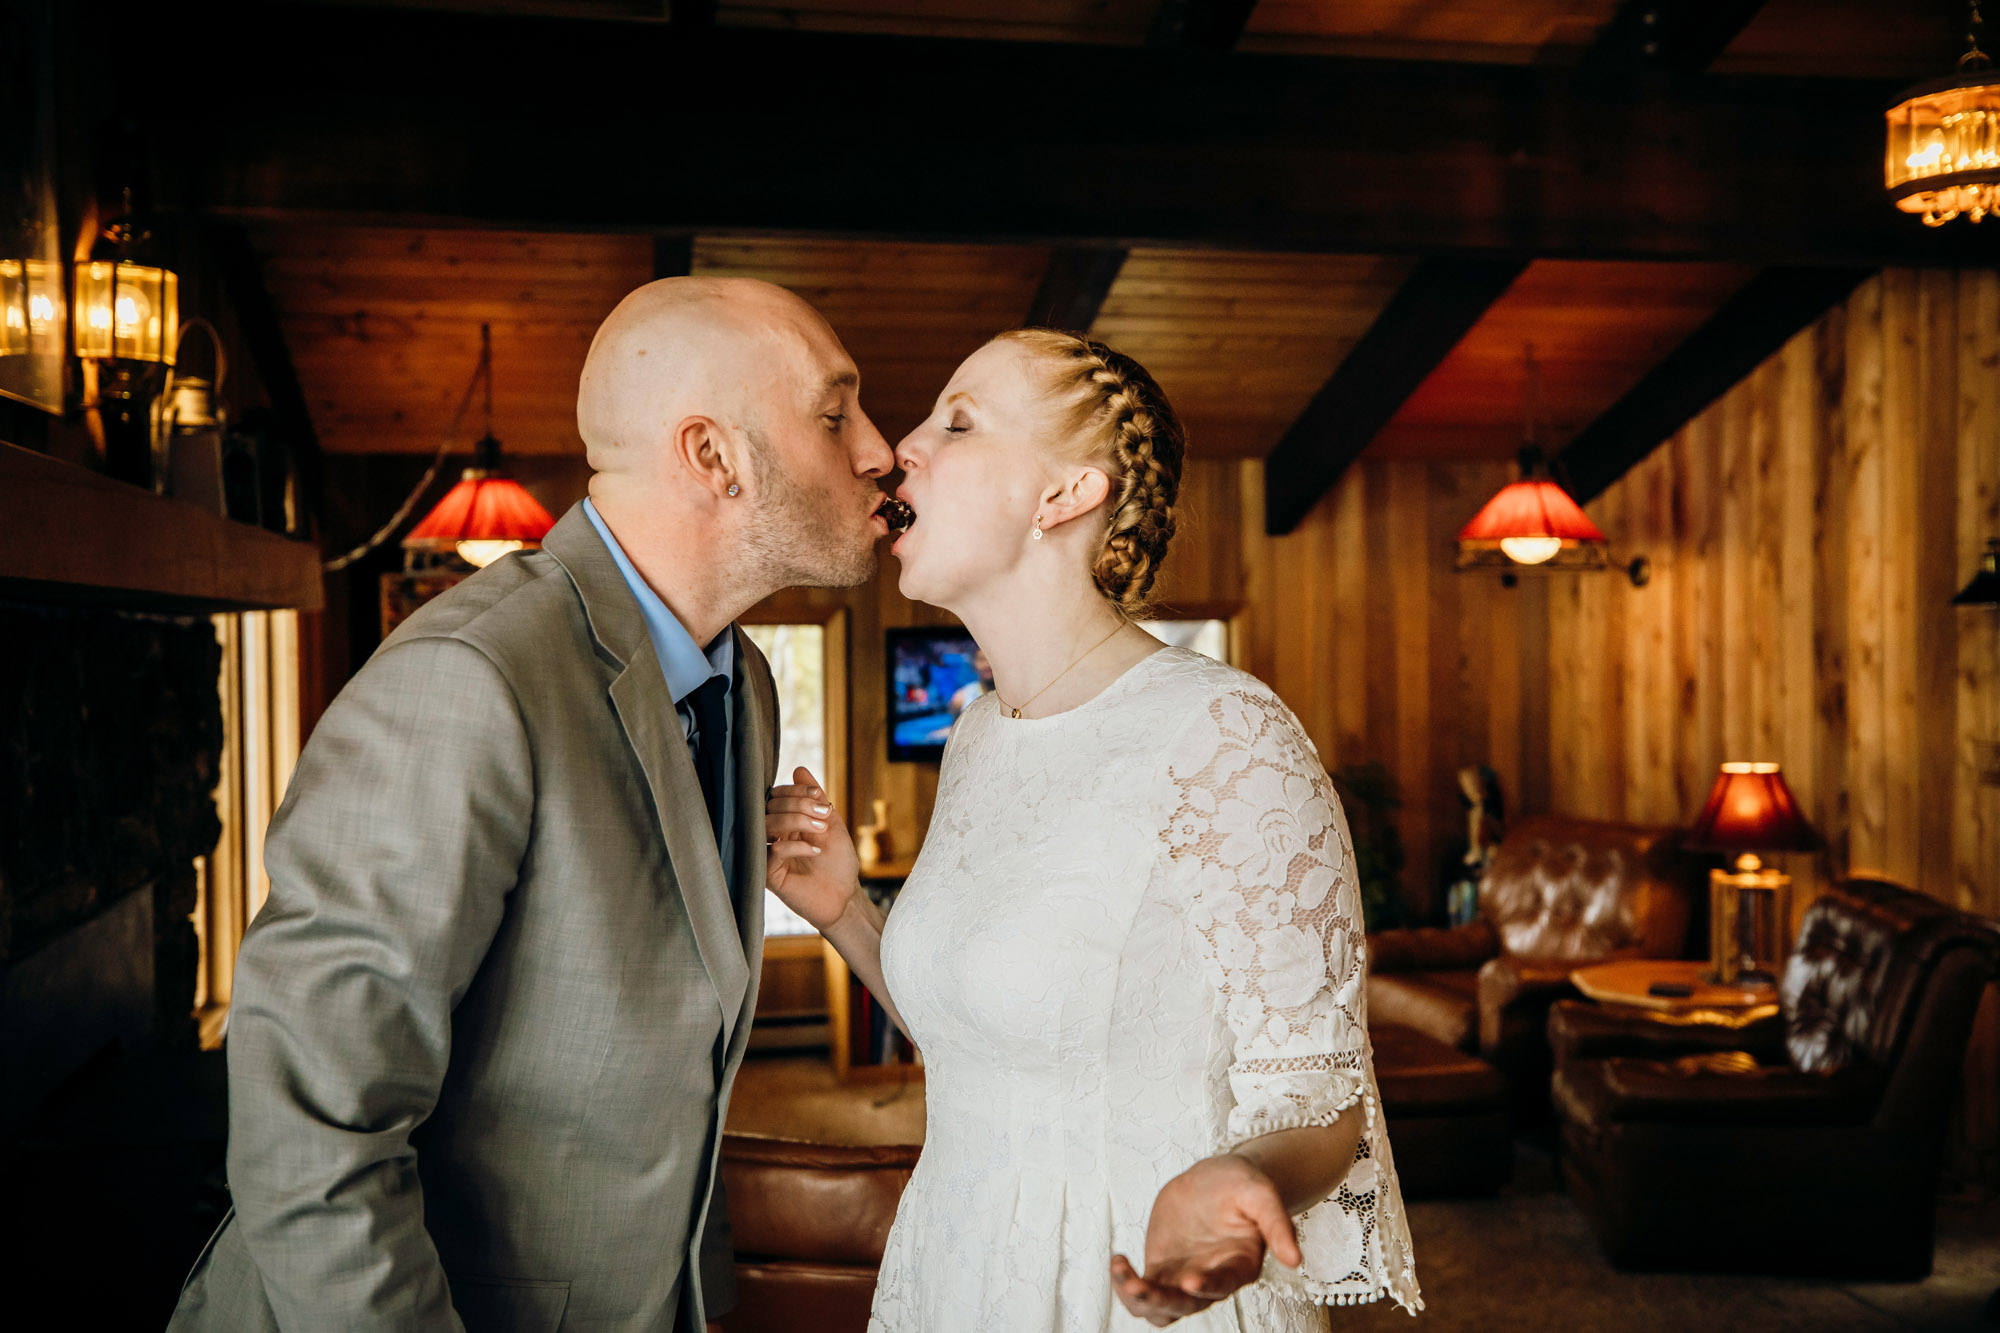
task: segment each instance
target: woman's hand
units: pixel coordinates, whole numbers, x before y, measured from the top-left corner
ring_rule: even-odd
[[[770,844],[766,884],[790,908],[823,933],[838,920],[859,891],[859,859],[843,820],[809,770],[798,767],[792,784],[772,788],[767,808],[766,832]]]
[[[1266,1249],[1290,1267],[1302,1262],[1293,1226],[1276,1185],[1261,1169],[1240,1155],[1224,1154],[1200,1161],[1164,1186],[1152,1207],[1146,1238],[1144,1277],[1137,1273],[1125,1255],[1113,1255],[1110,1268],[1115,1292],[1128,1312],[1160,1328],[1205,1308],[1258,1279]]]

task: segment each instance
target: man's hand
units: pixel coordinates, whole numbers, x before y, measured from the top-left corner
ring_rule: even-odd
[[[1267,1247],[1282,1262],[1295,1268],[1302,1261],[1294,1230],[1276,1186],[1262,1170],[1241,1156],[1226,1154],[1202,1160],[1163,1187],[1151,1211],[1146,1240],[1146,1273],[1142,1277],[1123,1254],[1112,1257],[1111,1272],[1115,1292],[1130,1313],[1160,1328],[1205,1308],[1258,1279]]]
[[[809,769],[796,768],[793,784],[772,788],[768,804],[766,830],[770,843],[766,883],[786,905],[823,933],[839,919],[859,890],[859,860],[844,822]]]

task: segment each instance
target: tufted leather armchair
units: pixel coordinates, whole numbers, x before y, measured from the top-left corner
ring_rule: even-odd
[[[1714,1269],[1914,1280],[1930,1273],[1939,1156],[1981,991],[2000,969],[2000,925],[1885,881],[1855,878],[1821,896],[1808,910],[1780,984],[1781,1014],[1745,1029],[1661,1020],[1657,1015],[1564,1001],[1549,1016],[1565,1175],[1612,1261],[1628,1267]]]
[[[1676,957],[1684,949],[1691,909],[1708,863],[1682,854],[1678,830],[1545,815],[1525,819],[1505,834],[1480,885],[1480,917],[1462,928],[1383,931],[1369,937],[1368,1005],[1371,1021],[1409,1026],[1462,1050],[1476,1052],[1505,1071],[1529,1114],[1542,1098],[1550,1065],[1544,1037],[1549,1004],[1572,991],[1568,973],[1581,964],[1629,956]]]
[[[914,1168],[921,1146],[842,1146],[725,1133],[720,1155],[736,1257],[737,1306],[720,1321],[727,1333],[788,1333],[805,1328],[830,1333],[865,1333],[883,1249],[901,1195]]]

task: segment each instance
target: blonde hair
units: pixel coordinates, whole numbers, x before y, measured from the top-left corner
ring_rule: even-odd
[[[993,340],[1018,343],[1034,356],[1046,394],[1063,430],[1063,449],[1077,460],[1104,467],[1112,482],[1103,544],[1092,568],[1097,588],[1125,614],[1138,619],[1148,614],[1152,587],[1174,531],[1185,440],[1178,418],[1154,379],[1136,360],[1100,342],[1054,330],[1030,327],[1001,334]]]

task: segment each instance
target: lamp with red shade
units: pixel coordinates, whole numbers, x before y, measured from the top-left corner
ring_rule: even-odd
[[[1711,870],[1710,958],[1714,984],[1751,987],[1774,985],[1783,958],[1790,921],[1790,876],[1763,864],[1760,853],[1816,850],[1820,841],[1803,816],[1776,763],[1766,762],[1724,762],[1707,802],[1690,829],[1686,844],[1690,849],[1726,853],[1734,859],[1732,868]]]
[[[406,551],[455,554],[479,568],[512,551],[537,548],[555,520],[520,483],[499,472],[499,441],[489,433],[478,442],[475,466],[464,470],[460,480],[418,525],[402,540]]]

